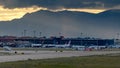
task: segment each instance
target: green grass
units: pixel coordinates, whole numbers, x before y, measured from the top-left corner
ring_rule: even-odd
[[[120,68],[120,57],[118,56],[111,56],[113,57],[107,56],[92,56],[88,57],[78,57],[64,58],[47,59],[36,60],[32,60],[30,59],[26,61],[11,62],[1,63],[0,64],[0,68]]]

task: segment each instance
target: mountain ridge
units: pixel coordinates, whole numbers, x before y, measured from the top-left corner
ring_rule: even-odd
[[[33,35],[33,31],[35,30],[37,31],[37,36],[39,35],[38,33],[41,32],[42,32],[44,36],[58,36],[58,32],[59,34],[61,31],[62,35],[63,35],[67,37],[79,37],[81,32],[85,33],[86,36],[90,36],[92,35],[97,37],[101,37],[112,38],[115,34],[115,33],[119,32],[119,28],[120,24],[119,22],[120,12],[119,12],[120,10],[108,10],[104,12],[98,14],[94,14],[83,12],[64,11],[57,12],[53,12],[45,10],[41,10],[43,11],[38,11],[33,13],[29,13],[25,15],[20,19],[15,19],[11,21],[8,21],[0,22],[0,27],[1,35],[6,35],[4,34],[12,35],[21,36],[21,33],[25,30],[27,30],[27,35],[31,36]]]

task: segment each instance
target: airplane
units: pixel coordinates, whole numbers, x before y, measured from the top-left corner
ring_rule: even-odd
[[[107,47],[105,46],[101,46],[93,45],[95,46],[90,46],[87,48],[96,49],[94,50],[104,49]]]
[[[54,44],[45,44],[44,43],[43,48],[55,48],[57,46]]]
[[[110,46],[113,48],[120,48],[120,45],[112,45],[114,46]]]
[[[72,49],[82,51],[84,51],[86,47],[84,46],[74,45],[73,44]]]
[[[12,53],[16,54],[19,52],[17,51],[12,50],[12,48],[8,46],[3,46],[4,51],[3,52],[11,53],[14,54]],[[19,54],[24,54],[24,52],[22,52]]]
[[[57,43],[56,48],[69,48],[71,43],[71,41],[70,41],[66,44],[58,44]]]
[[[43,40],[41,44],[35,44],[37,43],[31,44],[31,47],[43,47],[44,42]]]
[[[44,45],[40,44],[31,44],[31,47],[42,47]]]
[[[69,41],[68,44],[52,44],[44,45],[45,48],[69,48],[71,43],[71,41]]]
[[[3,49],[6,51],[12,51],[12,49],[11,48],[7,46],[3,46]]]

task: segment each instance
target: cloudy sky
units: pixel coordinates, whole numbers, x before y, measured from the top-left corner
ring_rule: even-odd
[[[0,21],[6,21],[11,20],[16,18],[20,18],[26,14],[26,13],[30,13],[35,12],[39,10],[43,10],[58,11],[68,10],[69,11],[80,11],[92,13],[98,13],[102,12],[106,10],[113,9],[120,9],[120,0],[0,0]]]

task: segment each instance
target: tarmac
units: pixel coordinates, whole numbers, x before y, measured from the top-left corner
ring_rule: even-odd
[[[0,62],[4,62],[19,61],[23,60],[36,59],[43,59],[54,58],[67,57],[82,56],[98,55],[101,55],[115,53],[120,53],[120,51],[64,51],[62,52],[58,51],[60,52],[52,51],[17,51],[18,54],[10,55],[4,55],[0,56]],[[5,51],[0,51],[1,52],[7,52]],[[8,52],[11,53],[15,53],[13,52]]]

